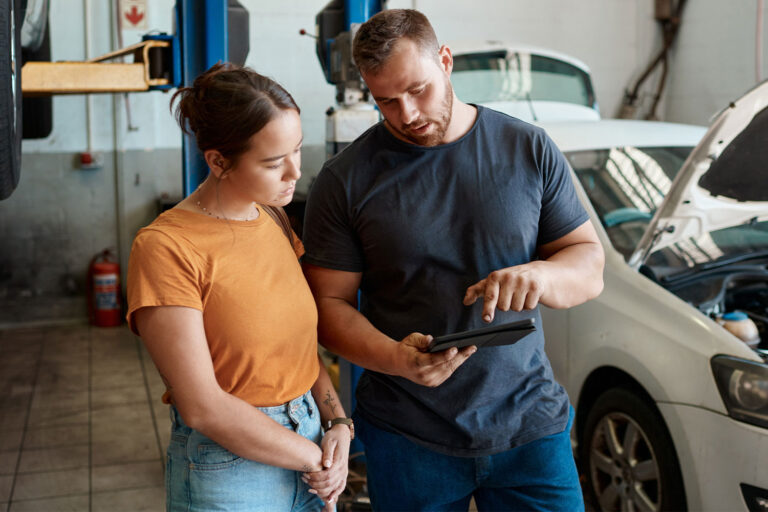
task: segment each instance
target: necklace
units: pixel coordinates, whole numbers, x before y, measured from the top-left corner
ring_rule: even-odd
[[[255,202],[250,203],[253,209],[253,216],[248,215],[244,218],[239,218],[227,219],[226,217],[220,216],[209,211],[206,207],[202,206],[199,198],[202,186],[198,186],[195,192],[198,194],[198,198],[195,202],[196,206],[204,213],[217,219],[229,220],[242,221],[249,221],[254,220],[258,218],[259,212]]]

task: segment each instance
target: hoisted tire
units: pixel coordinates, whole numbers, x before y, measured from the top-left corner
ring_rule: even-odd
[[[53,104],[51,96],[23,98],[23,126],[22,139],[40,139],[48,137],[52,133],[53,123]],[[22,47],[22,63],[41,61],[46,62],[51,61],[50,40],[50,28],[47,22],[47,8],[43,19],[38,21],[44,24],[40,41],[35,50]]]
[[[0,192],[0,200],[8,198],[18,185],[20,172],[22,128],[21,52],[20,39],[20,32],[23,19],[21,0],[11,0],[0,3]]]
[[[649,402],[627,389],[613,388],[600,395],[588,413],[580,442],[580,457],[587,474],[587,485],[596,508],[600,512],[632,510],[643,511],[683,511],[687,509],[682,477],[674,445],[661,415]]]

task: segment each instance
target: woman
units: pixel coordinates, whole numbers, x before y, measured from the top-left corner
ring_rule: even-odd
[[[162,399],[171,404],[172,432],[166,472],[167,510],[224,510],[305,511],[332,507],[346,483],[348,451],[352,430],[317,352],[315,303],[297,262],[304,249],[286,222],[281,207],[290,202],[300,173],[301,126],[298,106],[279,84],[249,69],[219,63],[195,80],[194,85],[175,92],[170,106],[178,99],[175,115],[182,128],[193,133],[211,171],[202,186],[135,236],[128,271],[129,326],[142,338],[168,389]],[[330,428],[322,435],[321,418]]]

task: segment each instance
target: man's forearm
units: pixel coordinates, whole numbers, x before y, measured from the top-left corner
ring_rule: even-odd
[[[390,338],[377,329],[356,309],[343,299],[335,298],[320,298],[317,304],[319,316],[319,341],[326,348],[353,363],[364,368],[387,374],[395,374],[394,369],[399,367],[396,361],[397,354],[395,349],[398,342]]]
[[[542,265],[546,272],[548,285],[541,296],[540,303],[553,308],[569,308],[583,303],[598,296],[603,288],[604,253],[601,244],[585,242],[566,247],[544,260],[534,261],[531,265]]]

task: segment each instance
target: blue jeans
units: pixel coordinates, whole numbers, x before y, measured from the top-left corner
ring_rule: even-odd
[[[480,457],[457,457],[440,454],[412,442],[402,436],[377,428],[356,413],[354,419],[357,431],[365,447],[369,492],[374,511],[467,511],[472,496],[479,511],[517,511],[572,512],[584,510],[584,503],[570,442],[570,432],[574,413],[571,407],[568,425],[564,432],[551,435],[498,454]]]
[[[205,511],[214,510],[260,512],[294,511],[298,512],[319,511],[324,505],[316,495],[309,493],[298,472],[264,464],[237,456],[185,424],[175,407],[171,407],[172,431],[168,452],[166,472],[166,507],[168,511]],[[281,406],[258,408],[278,423],[317,443],[322,437],[319,412],[311,394],[307,393]]]

